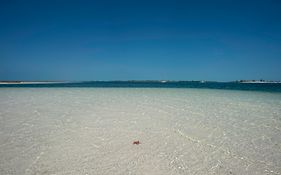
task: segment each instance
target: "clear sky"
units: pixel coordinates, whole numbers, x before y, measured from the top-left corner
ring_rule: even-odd
[[[87,1],[79,0],[74,1],[70,0],[36,0],[32,1],[26,0],[0,0],[0,80],[133,80],[159,79],[180,80],[206,80],[227,81],[241,79],[256,79],[281,80],[281,0],[266,0],[262,1],[254,0],[225,0],[221,1],[209,0],[204,1],[198,0],[191,1],[185,0],[91,0]]]

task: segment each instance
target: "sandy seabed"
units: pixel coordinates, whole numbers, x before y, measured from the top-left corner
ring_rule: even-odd
[[[29,174],[96,174],[100,175],[115,174],[162,174],[203,174],[238,174],[281,174],[281,93],[275,93],[223,90],[194,89],[128,88],[0,88],[0,174]],[[141,141],[139,145],[131,144],[137,140]]]

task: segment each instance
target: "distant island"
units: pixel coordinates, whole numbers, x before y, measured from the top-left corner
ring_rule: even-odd
[[[0,81],[0,84],[41,84],[56,83],[62,83],[65,81]]]
[[[262,80],[239,80],[235,82],[242,83],[281,83],[281,81],[276,81],[266,80],[260,79]]]

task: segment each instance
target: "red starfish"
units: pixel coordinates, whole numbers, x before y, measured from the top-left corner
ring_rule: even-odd
[[[138,145],[140,144],[140,141],[134,141],[133,144]]]

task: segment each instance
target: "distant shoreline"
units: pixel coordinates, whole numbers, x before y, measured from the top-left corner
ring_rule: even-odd
[[[64,81],[0,81],[0,84],[46,84],[61,83],[67,83]]]
[[[239,83],[248,84],[246,83],[253,84],[264,84],[277,83],[281,83],[281,81],[276,81],[258,80],[240,80],[224,82],[216,81],[212,81],[196,80],[186,81],[178,80],[180,81],[172,80],[114,80],[110,81],[0,81],[0,84],[40,84],[48,84],[67,83],[76,83],[95,82],[129,82],[140,83],[149,82],[164,83],[183,82],[189,82],[208,83]]]
[[[261,80],[240,80],[236,82],[241,83],[255,83],[259,84],[264,83],[281,83],[281,81],[275,81]]]
[[[281,83],[281,82],[277,82],[276,80],[276,82],[274,81],[272,82],[237,82],[240,83],[248,84],[246,83],[253,84],[266,84],[269,83],[267,84],[274,83]]]

